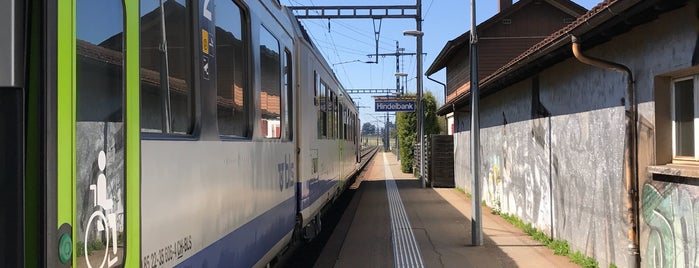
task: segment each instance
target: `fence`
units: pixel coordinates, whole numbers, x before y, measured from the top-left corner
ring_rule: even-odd
[[[425,180],[433,187],[454,187],[454,165],[453,136],[449,135],[431,135],[428,137],[426,136],[423,140],[425,146],[424,150],[425,174]],[[413,169],[418,174],[420,169],[419,152],[419,144],[416,144],[413,149],[414,154]]]

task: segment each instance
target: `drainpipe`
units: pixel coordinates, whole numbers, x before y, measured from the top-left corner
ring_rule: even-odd
[[[637,188],[638,182],[638,177],[637,168],[638,164],[637,155],[637,130],[638,114],[636,109],[635,90],[633,83],[633,76],[631,70],[626,66],[612,62],[587,56],[582,53],[578,38],[572,35],[572,50],[576,59],[583,63],[597,67],[613,70],[627,74],[627,87],[625,95],[626,132],[624,154],[624,175],[627,193],[626,199],[627,219],[627,223],[629,224],[628,235],[629,242],[628,247],[628,262],[631,267],[638,267],[640,260],[638,237],[638,224],[637,226],[638,212],[637,208],[638,200]]]

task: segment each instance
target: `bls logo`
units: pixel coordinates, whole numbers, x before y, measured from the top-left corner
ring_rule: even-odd
[[[285,156],[285,162],[277,164],[278,168],[279,176],[279,184],[280,192],[291,187],[294,186],[295,181],[294,176],[295,172],[294,171],[294,163],[289,161],[288,155]]]

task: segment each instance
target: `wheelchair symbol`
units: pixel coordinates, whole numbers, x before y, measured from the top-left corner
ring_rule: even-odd
[[[89,243],[89,238],[93,224],[93,220],[97,230],[97,234],[102,236],[106,245],[103,258],[99,267],[105,267],[106,263],[110,267],[118,262],[117,249],[117,239],[116,214],[112,212],[113,206],[113,200],[107,198],[106,176],[103,174],[106,166],[106,156],[104,151],[100,151],[98,157],[98,166],[100,170],[96,184],[91,184],[89,187],[93,194],[93,205],[95,210],[89,218],[85,234],[85,243]],[[88,247],[84,246],[84,254],[88,268],[92,268],[88,253]],[[110,247],[112,251],[110,255],[109,251]],[[111,212],[105,215],[107,211]]]

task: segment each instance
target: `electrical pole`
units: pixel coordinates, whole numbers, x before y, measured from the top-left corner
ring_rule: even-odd
[[[418,98],[417,96],[419,114],[418,119],[420,146],[420,178],[421,188],[425,188],[426,184],[425,180],[424,167],[425,164],[424,159],[424,111],[423,88],[422,57],[423,51],[422,43],[423,34],[422,29],[421,6],[421,0],[417,0],[416,6],[417,6],[417,15],[416,21],[418,34],[416,38],[417,42],[417,73],[418,71],[417,80],[417,90]]]
[[[480,163],[479,158],[480,131],[479,120],[479,100],[478,67],[477,42],[478,38],[476,32],[476,19],[475,8],[476,10],[475,0],[471,0],[471,25],[470,48],[470,67],[471,99],[471,159],[472,181],[472,225],[472,245],[477,246],[483,245],[482,232],[482,212],[480,203],[481,199],[481,189],[479,174],[479,167]]]

